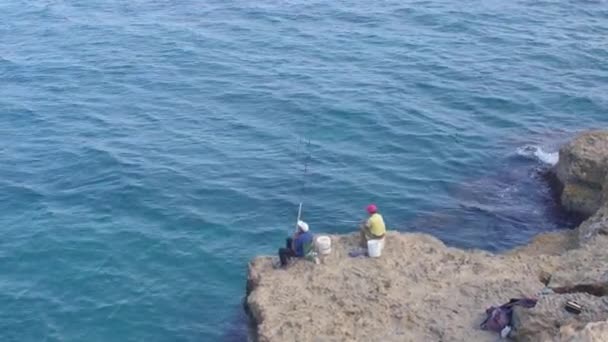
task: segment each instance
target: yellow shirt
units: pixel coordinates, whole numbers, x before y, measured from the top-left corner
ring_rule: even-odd
[[[386,232],[385,224],[383,218],[380,214],[376,213],[369,217],[369,218],[366,225],[369,229],[370,233],[377,237],[379,237],[385,234]]]

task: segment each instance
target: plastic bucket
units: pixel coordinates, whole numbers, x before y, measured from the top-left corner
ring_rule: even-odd
[[[376,258],[381,256],[383,241],[381,240],[368,240],[367,243],[368,249],[368,253],[369,257],[373,257]]]
[[[331,238],[328,236],[320,236],[316,238],[315,246],[316,244],[316,250],[317,250],[319,254],[326,255],[331,253]]]

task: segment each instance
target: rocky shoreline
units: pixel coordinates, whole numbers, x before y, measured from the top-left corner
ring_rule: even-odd
[[[429,235],[390,233],[382,257],[378,259],[348,257],[348,252],[356,246],[357,235],[331,235],[333,251],[319,266],[302,260],[286,270],[273,270],[271,257],[258,257],[249,264],[246,305],[253,327],[252,340],[263,342],[284,341],[497,341],[498,335],[479,329],[486,308],[519,297],[538,297],[538,304],[532,309],[514,309],[512,339],[518,341],[608,341],[608,153],[608,130],[583,133],[562,148],[555,173],[560,182],[561,202],[565,208],[588,217],[577,229],[538,235],[530,244],[502,254],[473,250],[462,250],[445,246],[441,241]],[[574,315],[562,309],[568,300],[574,300],[585,307],[580,315]],[[546,293],[547,288],[553,289],[553,293]]]

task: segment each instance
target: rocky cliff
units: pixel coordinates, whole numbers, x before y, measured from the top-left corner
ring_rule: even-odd
[[[576,230],[538,236],[528,245],[498,256],[482,251],[466,251],[448,247],[434,237],[426,235],[389,233],[382,257],[378,259],[348,257],[348,252],[356,247],[356,235],[332,236],[333,252],[318,265],[304,261],[297,262],[286,270],[274,270],[270,257],[258,257],[249,264],[246,306],[255,328],[255,339],[261,342],[282,341],[496,341],[497,334],[478,329],[486,307],[503,303],[513,297],[538,296],[539,302],[534,309],[515,309],[512,338],[519,341],[608,341],[608,208],[607,196],[608,188],[608,132],[589,132],[578,137],[560,150],[560,160],[555,170],[563,188],[561,199],[566,208],[590,217]],[[584,306],[583,313],[575,316],[562,309],[567,300],[574,300]],[[538,295],[548,285],[555,293]]]

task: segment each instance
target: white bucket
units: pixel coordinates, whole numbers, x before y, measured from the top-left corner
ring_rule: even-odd
[[[328,236],[321,236],[317,237],[315,242],[316,248],[319,254],[326,255],[330,254],[331,252],[331,238]]]
[[[381,240],[371,240],[367,241],[368,251],[369,258],[370,257],[376,258],[381,256],[382,249],[384,244],[384,239],[379,239]]]

